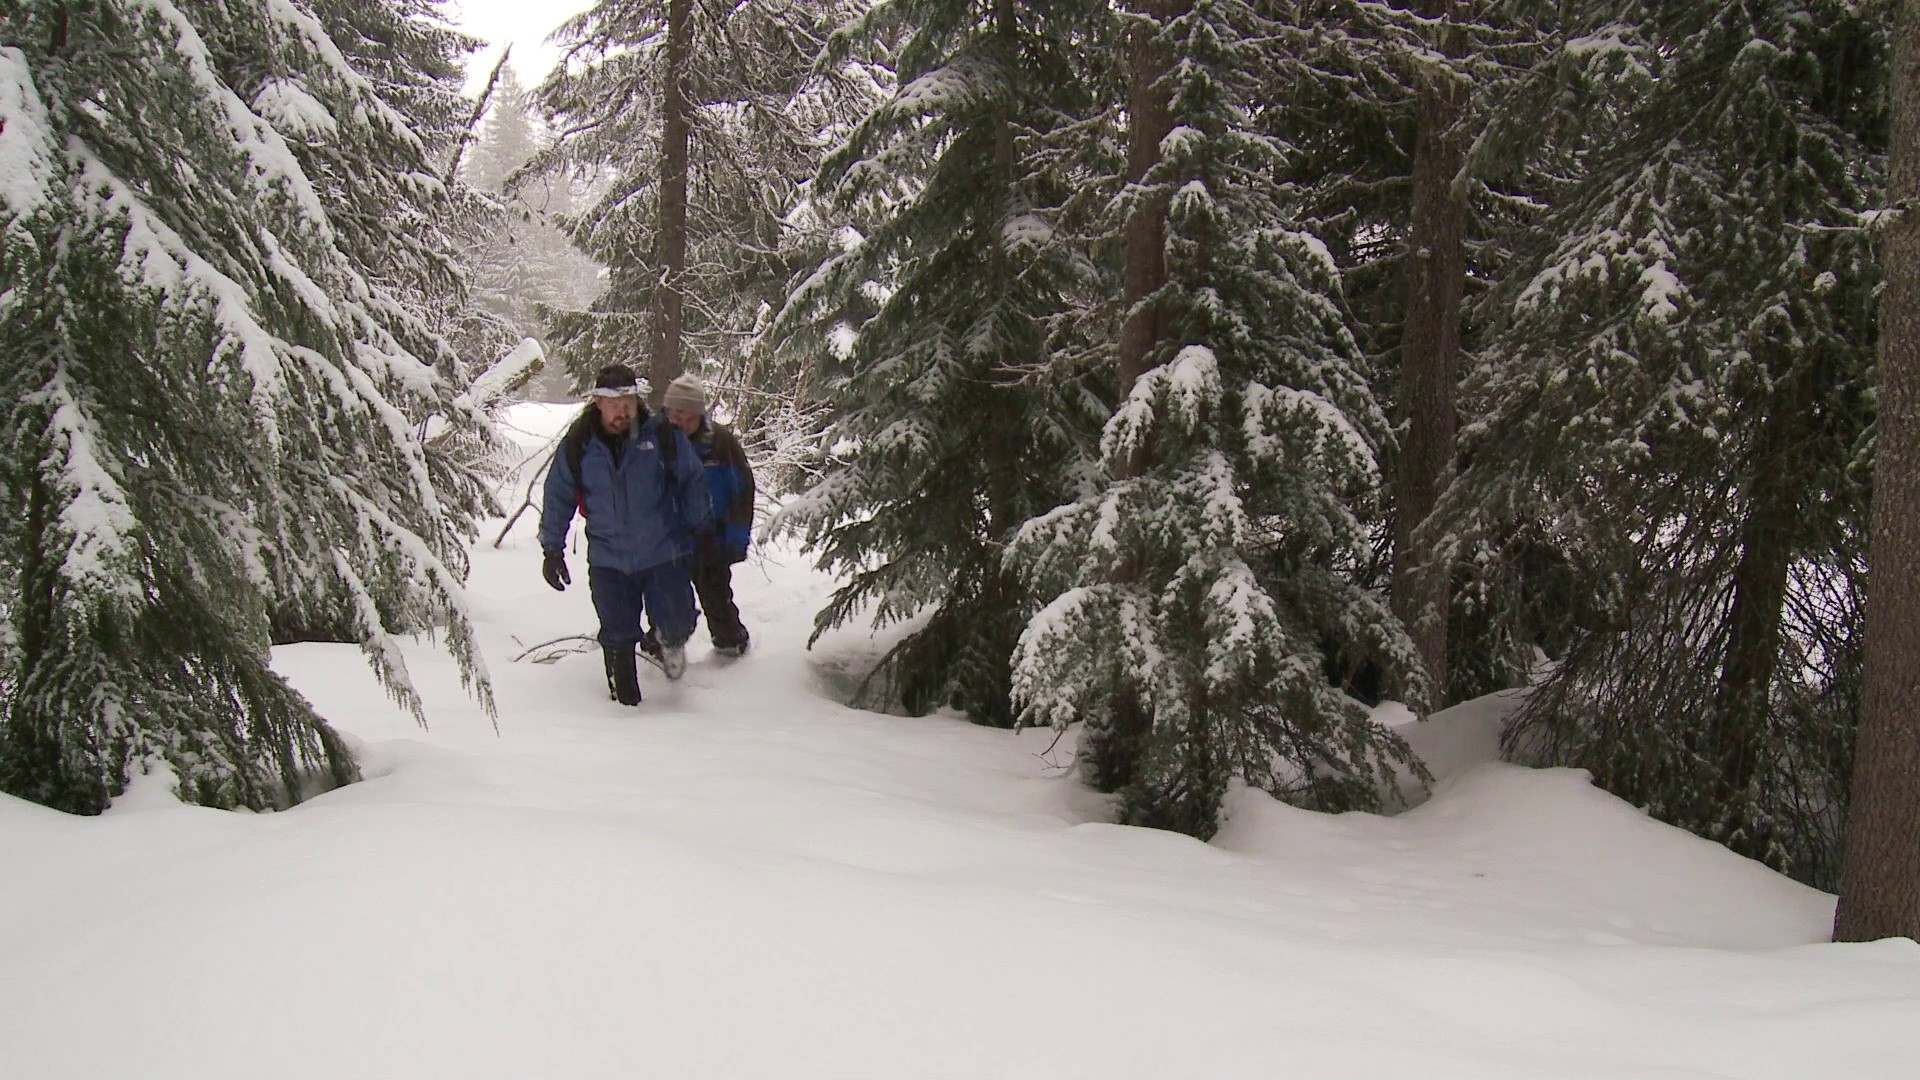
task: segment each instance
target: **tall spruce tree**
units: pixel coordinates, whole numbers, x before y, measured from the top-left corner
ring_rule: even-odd
[[[1467,120],[1471,85],[1446,61],[1461,53],[1468,43],[1457,0],[1419,0],[1416,11],[1433,25],[1426,46],[1436,62],[1427,65],[1417,82],[1419,126],[1411,160],[1411,210],[1403,274],[1407,295],[1396,396],[1402,430],[1393,478],[1394,514],[1392,601],[1394,611],[1412,635],[1431,685],[1441,694],[1448,686],[1449,569],[1418,540],[1417,528],[1428,519],[1453,471],[1462,312],[1467,266],[1468,198],[1463,176],[1472,133]]]
[[[815,359],[838,417],[824,432],[822,475],[782,518],[847,579],[816,618],[815,635],[867,614],[879,624],[920,617],[871,675],[868,686],[915,713],[950,703],[980,723],[1011,724],[1008,656],[1034,604],[1000,556],[1015,528],[1073,495],[1107,399],[1083,367],[1050,364],[1057,351],[1077,348],[1074,314],[1100,296],[1098,271],[1060,224],[1067,205],[1089,173],[1085,145],[1109,105],[1099,97],[1108,15],[1099,3],[1060,3],[1033,9],[1008,1],[906,0],[842,34],[839,47],[872,49],[897,65],[898,92],[871,112],[826,161],[816,185],[854,235],[799,283],[772,333],[790,348],[821,355],[841,341],[845,356]]]
[[[1352,573],[1369,551],[1362,515],[1380,488],[1378,461],[1392,433],[1357,366],[1358,350],[1330,293],[1334,269],[1320,240],[1296,227],[1272,179],[1290,175],[1294,148],[1260,131],[1253,111],[1280,29],[1259,6],[1228,0],[1154,0],[1131,10],[1128,181],[1112,204],[1114,234],[1125,238],[1127,307],[1115,357],[1126,396],[1102,436],[1106,479],[1086,496],[1025,525],[1007,558],[1050,603],[1030,622],[1015,653],[1014,688],[1026,720],[1060,727],[1083,721],[1082,762],[1091,784],[1120,793],[1122,821],[1211,836],[1230,775],[1303,803],[1331,807],[1370,806],[1396,763],[1418,768],[1403,740],[1371,723],[1366,708],[1328,681],[1322,643],[1377,659],[1393,688],[1418,704],[1426,691],[1412,644],[1381,598],[1357,586]]]
[[[1920,217],[1914,210],[1920,203],[1920,3],[1899,0],[1893,34],[1889,210],[1883,257],[1886,284],[1879,307],[1878,402],[1871,547],[1873,578],[1866,619],[1862,706],[1834,934],[1836,940],[1855,941],[1902,935],[1920,941],[1920,711],[1920,622],[1912,617],[1920,602]]]
[[[567,50],[564,63],[536,90],[536,98],[558,134],[557,144],[535,159],[534,171],[586,168],[609,174],[603,194],[571,218],[568,229],[581,249],[608,268],[608,287],[587,312],[556,319],[552,328],[561,355],[577,373],[617,360],[649,374],[656,398],[684,368],[738,369],[763,308],[778,303],[794,268],[784,262],[783,223],[817,161],[819,131],[795,105],[830,30],[852,4],[770,0],[604,0],[557,31]]]
[[[1524,680],[1533,651],[1513,649],[1500,639],[1510,623],[1487,617],[1485,592],[1438,557],[1423,524],[1452,474],[1461,359],[1476,344],[1469,306],[1501,272],[1513,237],[1533,226],[1547,183],[1539,168],[1490,135],[1509,116],[1539,98],[1535,63],[1554,16],[1549,8],[1500,0],[1409,0],[1394,5],[1331,0],[1291,11],[1267,72],[1263,127],[1295,148],[1289,199],[1302,221],[1323,240],[1340,271],[1338,296],[1364,349],[1363,369],[1401,433],[1383,467],[1390,478],[1384,520],[1370,523],[1379,555],[1361,579],[1388,592],[1421,648],[1434,685],[1434,707]],[[1367,669],[1350,658],[1336,658],[1344,677],[1364,686]]]
[[[387,395],[424,437],[420,444],[432,486],[464,532],[491,506],[484,475],[492,468],[498,440],[459,392],[501,360],[517,341],[495,320],[474,317],[470,293],[471,266],[460,256],[460,222],[477,212],[477,194],[449,175],[445,164],[464,132],[469,106],[461,94],[464,55],[478,43],[450,28],[440,13],[441,0],[313,0],[304,16],[294,5],[264,10],[307,33],[323,62],[361,77],[380,121],[317,138],[306,126],[315,119],[300,97],[310,79],[276,59],[262,60],[243,47],[212,50],[220,76],[280,130],[296,133],[287,143],[302,171],[310,178],[342,252],[369,290],[361,344],[400,359],[403,374],[411,363],[427,363],[453,396]],[[360,641],[352,593],[343,580],[308,574],[284,585],[272,615],[274,640]],[[388,613],[389,630],[430,630],[434,624]],[[464,549],[449,556],[464,578]]]
[[[1568,41],[1567,63],[1625,72],[1640,88],[1606,147],[1584,156],[1583,178],[1545,220],[1546,247],[1500,297],[1507,307],[1475,387],[1493,410],[1464,440],[1471,467],[1448,511],[1459,536],[1525,527],[1546,536],[1571,567],[1584,626],[1566,658],[1523,710],[1514,745],[1551,761],[1585,766],[1605,787],[1667,819],[1824,886],[1833,884],[1858,687],[1874,296],[1880,278],[1858,215],[1876,203],[1884,169],[1885,25],[1866,5],[1820,0],[1769,0],[1739,5],[1596,4],[1583,8],[1589,31]]]
[[[394,628],[434,626],[490,711],[491,698],[460,597],[465,536],[484,489],[479,477],[424,447],[419,424],[434,414],[474,427],[416,310],[375,275],[370,224],[350,221],[355,209],[380,209],[388,183],[435,189],[425,143],[380,82],[353,67],[312,7],[289,0],[249,6],[106,1],[10,9],[0,56],[0,366],[0,484],[19,511],[0,524],[0,789],[65,810],[96,813],[152,762],[172,767],[181,798],[213,806],[277,807],[355,774],[347,748],[268,664],[269,611],[341,603],[382,685],[419,714]],[[425,268],[443,254],[407,243],[378,265]],[[363,201],[348,185],[361,177],[376,191]]]

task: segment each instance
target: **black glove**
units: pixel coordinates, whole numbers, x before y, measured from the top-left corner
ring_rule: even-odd
[[[711,566],[723,565],[726,561],[722,553],[718,538],[714,530],[706,529],[695,533],[695,549],[698,565]]]
[[[572,582],[563,553],[555,551],[544,553],[542,573],[547,584],[556,591],[563,591]]]

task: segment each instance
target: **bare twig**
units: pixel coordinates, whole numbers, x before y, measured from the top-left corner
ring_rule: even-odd
[[[1067,731],[1069,727],[1060,727],[1056,731],[1053,739],[1045,749],[1034,755],[1050,768],[1063,771],[1072,768],[1073,762],[1069,761],[1066,765],[1056,764],[1050,757]]]
[[[466,147],[476,139],[474,131],[487,108],[499,77],[507,63],[511,52],[511,44],[503,52],[490,74],[457,140],[443,179],[444,183],[451,185],[463,158]]]
[[[563,656],[587,652],[599,646],[598,640],[592,635],[574,634],[557,638],[525,648],[520,654],[512,658],[514,663],[531,657],[533,663],[554,663]],[[563,643],[572,643],[569,648],[555,650],[549,655],[533,656],[535,652],[557,646]]]
[[[527,481],[522,503],[509,517],[494,541],[492,546],[498,550],[521,516],[534,505],[534,490],[547,470],[537,469],[532,472]],[[514,473],[524,468],[531,462],[542,456],[552,455],[560,436],[551,439],[539,450],[523,459],[515,468]]]

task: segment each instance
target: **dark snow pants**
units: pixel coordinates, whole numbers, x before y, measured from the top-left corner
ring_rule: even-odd
[[[712,644],[717,648],[744,646],[748,643],[748,633],[743,624],[733,594],[731,579],[731,564],[723,559],[719,561],[704,561],[698,565],[694,573],[694,586],[707,621]]]
[[[687,568],[676,559],[633,574],[601,567],[589,567],[589,587],[600,625],[598,640],[604,646],[634,645],[642,639],[649,614],[662,642],[668,645],[680,644],[690,637],[695,625],[694,592]]]

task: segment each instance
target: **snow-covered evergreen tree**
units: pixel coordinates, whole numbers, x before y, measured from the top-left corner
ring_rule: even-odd
[[[384,686],[419,714],[394,627],[434,627],[489,710],[492,703],[461,601],[465,535],[485,497],[481,478],[424,447],[420,426],[432,415],[471,428],[437,338],[393,280],[445,263],[430,234],[381,246],[379,217],[441,191],[391,72],[377,80],[355,67],[314,7],[292,0],[246,5],[106,1],[85,6],[37,5],[9,13],[0,58],[0,403],[0,481],[17,511],[0,524],[0,789],[67,810],[98,812],[138,770],[164,762],[185,799],[215,806],[273,807],[354,775],[348,749],[267,664],[269,613],[348,607],[352,628]],[[418,4],[386,26],[432,34]]]
[[[1871,548],[1874,582],[1866,619],[1860,719],[1834,928],[1835,941],[1872,941],[1896,937],[1920,939],[1920,709],[1920,623],[1912,615],[1920,605],[1920,285],[1920,218],[1912,209],[1920,197],[1920,4],[1899,3],[1892,34],[1888,205],[1892,212],[1881,231],[1885,288],[1880,297],[1876,389],[1878,403]]]
[[[287,143],[335,229],[338,246],[369,290],[361,335],[371,348],[431,364],[453,398],[400,394],[387,395],[424,434],[423,453],[438,497],[461,530],[468,530],[490,503],[480,475],[494,463],[492,429],[471,412],[472,398],[456,396],[473,380],[493,370],[519,340],[505,333],[471,334],[470,268],[459,255],[459,224],[477,211],[475,194],[449,176],[445,164],[463,134],[470,109],[461,92],[464,55],[477,43],[445,25],[440,0],[314,0],[304,32],[320,31],[332,48],[313,37],[323,62],[360,75],[382,122],[310,131],[315,116],[302,100],[313,77],[278,61],[264,62],[244,48],[211,51],[223,79],[255,103],[264,120],[298,134]],[[359,640],[354,602],[347,582],[309,575],[284,592],[273,613],[275,640]],[[262,9],[290,26],[304,22],[296,7]],[[431,621],[415,624],[391,613],[389,630],[430,630]]]
[[[1230,774],[1292,799],[1322,806],[1371,806],[1393,764],[1412,761],[1404,741],[1372,723],[1364,706],[1329,682],[1324,644],[1377,660],[1395,689],[1416,703],[1425,697],[1417,657],[1383,599],[1355,585],[1353,571],[1369,554],[1364,515],[1379,492],[1379,459],[1392,437],[1388,424],[1357,367],[1359,350],[1330,294],[1335,268],[1318,238],[1295,227],[1273,178],[1289,176],[1293,148],[1260,132],[1254,112],[1277,28],[1257,6],[1232,0],[1157,1],[1131,13],[1130,172],[1112,210],[1127,231],[1127,311],[1117,359],[1127,396],[1105,427],[1102,449],[1108,478],[1087,496],[1026,524],[1007,557],[1051,603],[1030,622],[1015,653],[1014,688],[1026,720],[1060,727],[1082,721],[1081,762],[1092,784],[1121,793],[1122,820],[1211,836]]]
[[[1052,360],[1076,345],[1071,315],[1101,296],[1098,270],[1060,226],[1062,209],[1089,174],[1079,146],[1111,105],[1104,97],[1108,13],[1101,3],[1057,3],[1040,8],[950,0],[906,0],[886,6],[838,36],[838,45],[892,59],[899,90],[870,113],[826,162],[816,187],[847,223],[842,242],[796,288],[772,336],[811,355],[837,415],[822,437],[822,475],[782,517],[845,581],[816,619],[816,634],[863,616],[885,623],[919,617],[872,675],[885,696],[916,712],[951,703],[981,723],[1011,724],[1007,660],[1034,602],[1001,560],[1003,546],[1020,524],[1075,494],[1107,396],[1088,387],[1088,370]]]
[[[1556,9],[1497,0],[1425,0],[1391,5],[1352,0],[1331,0],[1288,12],[1271,44],[1262,124],[1295,149],[1288,199],[1305,225],[1324,240],[1340,272],[1339,299],[1364,347],[1363,370],[1395,422],[1400,439],[1382,466],[1391,478],[1382,521],[1374,522],[1377,572],[1363,573],[1363,580],[1390,590],[1398,614],[1415,622],[1429,674],[1439,672],[1434,707],[1522,681],[1533,652],[1516,665],[1497,637],[1509,624],[1487,618],[1480,593],[1469,590],[1448,604],[1455,573],[1437,561],[1421,525],[1452,472],[1459,369],[1477,343],[1469,306],[1501,272],[1515,234],[1524,236],[1538,218],[1539,196],[1552,185],[1535,160],[1520,159],[1488,131],[1519,132],[1515,112],[1533,110],[1542,76],[1533,70]],[[1365,677],[1346,659],[1343,670]]]
[[[1464,435],[1470,471],[1449,502],[1459,535],[1500,537],[1518,526],[1541,537],[1571,565],[1583,633],[1523,714],[1519,745],[1550,760],[1588,767],[1607,788],[1669,820],[1813,881],[1831,884],[1858,684],[1859,599],[1863,596],[1876,267],[1862,219],[1883,186],[1886,24],[1870,6],[1836,0],[1769,0],[1741,5],[1586,4],[1587,31],[1567,42],[1566,63],[1623,73],[1640,91],[1616,136],[1583,157],[1583,178],[1544,221],[1547,245],[1501,295],[1507,310],[1474,389],[1495,407]]]
[[[569,231],[582,250],[608,268],[607,288],[586,313],[556,319],[552,328],[561,357],[576,374],[621,361],[649,374],[656,395],[685,367],[709,373],[738,370],[762,309],[777,303],[794,268],[784,263],[783,223],[818,159],[820,129],[794,108],[828,32],[852,4],[770,0],[604,0],[556,32],[567,49],[564,62],[536,91],[536,99],[559,136],[556,145],[536,159],[535,170],[604,169],[607,181],[599,197],[570,218]]]

